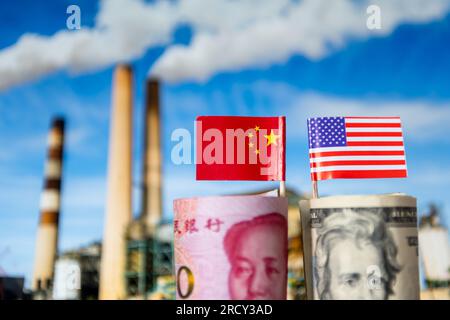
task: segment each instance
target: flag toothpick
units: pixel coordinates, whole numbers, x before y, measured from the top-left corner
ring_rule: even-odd
[[[286,197],[286,188],[285,181],[280,181],[279,192],[279,197]]]
[[[318,192],[318,185],[317,181],[312,181],[312,198],[314,198],[314,199],[319,197]]]

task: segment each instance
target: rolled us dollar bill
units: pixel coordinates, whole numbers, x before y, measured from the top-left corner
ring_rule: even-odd
[[[416,198],[401,194],[389,194],[385,195],[351,196],[334,196],[300,201],[300,208],[304,246],[305,279],[308,299],[335,300],[354,300],[369,299],[376,300],[399,299],[419,299],[418,236],[417,229]]]
[[[257,196],[231,196],[182,199],[174,200],[174,252],[177,299],[236,299],[245,300],[268,299],[286,299],[287,287],[287,216],[288,204],[286,198],[255,195]]]

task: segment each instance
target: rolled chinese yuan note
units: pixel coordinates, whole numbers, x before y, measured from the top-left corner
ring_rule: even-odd
[[[174,200],[174,250],[177,299],[211,299],[220,300],[236,299],[247,300],[268,299],[272,300],[286,299],[287,287],[287,218],[288,204],[286,198],[265,196],[223,196]]]
[[[404,300],[419,299],[418,239],[416,207],[416,198],[401,194],[388,194],[384,195],[352,196],[334,196],[300,201],[300,208],[304,246],[305,272],[307,294],[309,299],[334,300],[360,300],[365,299],[376,300],[399,299]]]

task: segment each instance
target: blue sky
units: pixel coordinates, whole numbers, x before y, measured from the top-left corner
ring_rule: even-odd
[[[450,13],[448,7],[437,15],[418,21],[406,19],[379,33],[370,33],[365,26],[366,13],[362,6],[360,31],[354,26],[355,32],[343,31],[344,36],[317,54],[304,47],[275,57],[267,55],[256,64],[229,62],[224,70],[216,66],[218,61],[226,61],[232,52],[223,51],[204,63],[217,67],[204,79],[188,78],[162,82],[162,102],[164,165],[164,215],[170,219],[172,199],[194,195],[225,194],[275,187],[272,183],[244,182],[196,182],[194,166],[176,166],[170,162],[171,132],[180,126],[192,130],[196,115],[287,115],[287,186],[302,192],[310,192],[306,131],[306,117],[325,115],[401,115],[403,120],[409,175],[407,179],[376,180],[326,181],[319,184],[320,194],[340,194],[405,192],[418,198],[421,213],[432,200],[442,207],[445,222],[450,222],[450,128],[450,59]],[[68,123],[64,169],[60,249],[73,248],[101,238],[103,229],[109,121],[113,64],[109,60],[93,67],[78,69],[69,64],[56,67],[49,72],[28,74],[0,90],[0,265],[6,273],[31,276],[46,151],[46,138],[51,118],[55,115],[66,115]],[[77,3],[82,11],[82,30],[95,28],[101,7],[97,2],[87,1],[46,1],[45,5],[35,1],[17,1],[0,4],[0,75],[5,75],[5,52],[20,41],[20,37],[28,33],[51,37],[57,32],[65,29],[66,9],[69,4]],[[170,58],[169,49],[194,46],[197,35],[202,34],[201,26],[180,22],[170,29],[170,39],[145,45],[145,50],[138,50],[129,57],[118,57],[114,62],[128,61],[133,65],[135,85],[134,142],[134,180],[136,187],[140,180],[142,142],[143,86],[150,68],[163,58]],[[134,187],[134,213],[139,213],[139,189]],[[292,37],[298,34],[300,45],[302,32],[293,29]],[[316,21],[317,30],[326,30],[326,26]],[[36,50],[35,55],[46,55],[45,51]],[[31,59],[33,67],[40,63]],[[281,48],[274,45],[273,52]]]

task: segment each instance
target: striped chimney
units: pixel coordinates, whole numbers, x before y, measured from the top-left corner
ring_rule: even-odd
[[[113,105],[110,126],[110,131],[106,209],[100,273],[100,287],[99,298],[107,300],[122,299],[126,296],[125,276],[126,264],[126,248],[125,235],[126,229],[132,218],[132,203],[131,199],[132,191],[132,169],[131,165],[132,149],[132,101],[133,91],[131,67],[126,65],[117,65],[114,74],[112,94]]]
[[[37,236],[34,269],[32,284],[33,291],[42,290],[48,290],[52,286],[54,265],[57,253],[58,230],[60,207],[60,201],[61,179],[64,141],[64,127],[65,123],[63,118],[55,118],[52,123],[48,139],[48,156],[45,168],[45,179],[43,192],[41,196],[40,209],[41,211]]]
[[[161,167],[162,158],[161,154],[160,131],[160,112],[159,89],[159,82],[155,79],[148,79],[146,86],[145,124],[144,133],[144,143],[143,176],[144,185],[143,189],[144,193],[142,199],[143,203],[143,217],[150,232],[155,232],[157,226],[160,221],[162,214],[162,190]]]

